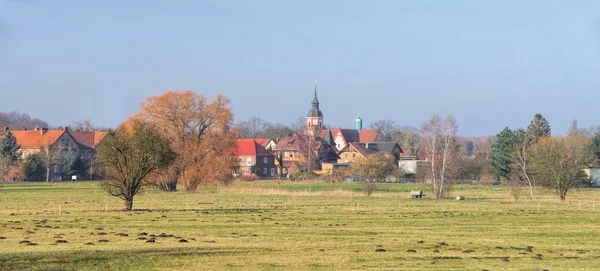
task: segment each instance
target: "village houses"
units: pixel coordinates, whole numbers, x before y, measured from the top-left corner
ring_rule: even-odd
[[[13,130],[8,127],[4,127],[0,139],[10,130],[20,147],[19,151],[22,160],[29,156],[43,151],[47,155],[55,156],[58,160],[56,164],[50,171],[53,176],[50,178],[56,179],[61,177],[60,166],[65,159],[70,158],[79,158],[84,161],[91,161],[95,155],[95,149],[102,139],[107,135],[108,131],[82,131],[78,130],[72,131],[66,126],[59,129],[53,130],[46,128],[36,128],[32,130],[25,129],[19,130]]]

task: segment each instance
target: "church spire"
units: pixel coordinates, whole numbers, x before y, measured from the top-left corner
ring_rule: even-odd
[[[314,108],[318,109],[319,103],[317,96],[317,82],[315,79],[314,88],[314,97],[312,102],[313,106],[313,108]]]

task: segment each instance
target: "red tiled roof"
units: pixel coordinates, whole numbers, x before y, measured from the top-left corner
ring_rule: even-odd
[[[264,146],[269,140],[270,139],[259,138],[258,139],[254,139],[259,145]]]
[[[11,130],[11,132],[15,137],[19,145],[23,148],[39,148],[48,146],[55,143],[57,139],[61,137],[65,132],[64,130],[44,130],[46,131],[38,130]]]
[[[319,132],[319,136],[320,138],[324,138],[324,137],[328,130],[326,129],[324,129]]]
[[[379,131],[378,129],[369,129],[365,130],[361,130],[359,136],[359,138],[360,142],[365,143],[371,143],[376,142]]]
[[[70,133],[74,138],[77,142],[90,148],[95,148],[95,146],[109,133],[106,131],[70,131]]]
[[[236,154],[238,155],[267,156],[271,156],[272,154],[268,151],[254,139],[240,139],[236,141],[236,147],[237,145]]]

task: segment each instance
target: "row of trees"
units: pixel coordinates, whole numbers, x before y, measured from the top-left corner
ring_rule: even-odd
[[[510,182],[517,186],[524,185],[528,187],[531,200],[535,200],[534,186],[539,185],[546,186],[554,190],[563,202],[569,190],[575,187],[583,185],[586,178],[583,169],[596,165],[598,152],[600,144],[600,133],[589,133],[585,130],[579,130],[572,122],[569,134],[565,137],[552,137],[550,123],[540,114],[536,114],[527,129],[520,129],[512,130],[507,127],[497,134],[491,148],[489,159],[489,168],[496,175],[498,179]]]
[[[11,112],[0,112],[0,127],[11,127],[21,129],[32,129],[38,127],[49,127],[48,123],[38,118],[32,117],[26,113],[22,113],[17,111]]]
[[[180,184],[186,191],[195,191],[199,185],[215,181],[227,182],[231,177],[235,152],[235,134],[231,131],[233,114],[229,106],[229,99],[220,95],[211,101],[201,94],[186,89],[186,91],[170,91],[158,96],[149,97],[141,105],[141,110],[107,135],[97,148],[98,156],[106,175],[104,187],[111,195],[119,197],[125,201],[127,210],[132,210],[134,196],[144,184],[152,184],[165,191],[176,191]]]

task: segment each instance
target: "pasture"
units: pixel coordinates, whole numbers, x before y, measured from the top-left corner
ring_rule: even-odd
[[[367,197],[360,190],[360,185],[351,183],[287,182],[260,181],[249,183],[238,182],[226,187],[207,187],[195,193],[178,192],[170,193],[148,190],[137,196],[134,205],[135,211],[124,213],[122,201],[108,195],[100,189],[97,182],[0,184],[0,270],[308,270],[531,270],[600,269],[600,201],[600,190],[588,189],[570,192],[565,203],[558,202],[554,194],[538,189],[539,201],[526,201],[526,190],[519,201],[511,200],[509,188],[499,186],[456,186],[449,196],[464,195],[466,200],[410,199],[408,191],[415,189],[427,190],[426,186],[411,184],[379,184],[374,195]]]

